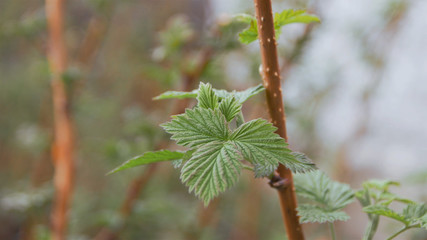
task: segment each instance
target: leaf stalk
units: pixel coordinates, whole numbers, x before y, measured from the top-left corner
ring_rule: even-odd
[[[405,231],[411,228],[421,227],[420,226],[420,224],[416,224],[412,225],[407,225],[405,226],[401,229],[388,238],[387,239],[387,240],[391,240],[393,239]]]
[[[332,240],[336,240],[336,234],[334,224],[333,222],[329,222],[328,225],[329,225],[329,229],[331,234]]]

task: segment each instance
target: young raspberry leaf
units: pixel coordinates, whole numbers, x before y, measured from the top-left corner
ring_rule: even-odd
[[[236,98],[232,96],[229,96],[224,99],[223,99],[219,105],[219,109],[225,117],[228,122],[229,122],[234,119],[235,116],[240,113],[242,105],[236,100]]]
[[[236,149],[234,145],[229,142],[219,142],[215,141],[199,147],[191,158],[183,165],[181,172],[181,179],[189,188],[190,192],[194,191],[195,195],[204,201],[206,206],[211,200],[222,192],[234,185],[237,181],[241,171],[242,167],[241,161],[242,157]]]
[[[363,208],[363,211],[367,213],[372,214],[379,215],[391,218],[401,222],[405,224],[406,225],[410,223],[405,217],[404,215],[398,213],[384,205],[379,204],[377,205],[371,205]]]
[[[317,168],[311,159],[307,157],[304,153],[296,152],[295,152],[290,153],[294,156],[297,161],[304,163],[308,165],[311,165],[313,169],[316,169]]]
[[[311,14],[307,14],[305,10],[298,10],[288,9],[279,13],[275,13],[274,20],[275,35],[278,36],[280,35],[281,27],[293,23],[306,23],[306,24],[314,22],[320,22],[320,19],[316,16]],[[239,41],[245,44],[248,44],[258,39],[258,34],[257,21],[255,18],[248,16],[244,15],[234,18],[238,21],[249,24],[249,28],[242,31],[239,35]]]
[[[291,150],[288,149],[285,140],[278,135],[274,133],[277,128],[265,120],[261,119],[256,119],[245,123],[235,130],[232,134],[230,138],[234,143],[247,161],[251,162],[255,167],[255,173],[256,177],[266,176],[272,173],[277,168],[279,163],[283,164],[294,172],[303,172],[313,170],[313,165],[300,162],[291,154]]]
[[[199,107],[204,108],[210,109],[214,109],[218,108],[219,97],[218,99],[218,97],[213,90],[211,85],[208,83],[206,84],[201,82],[199,86],[197,99]]]
[[[233,16],[233,20],[238,22],[250,24],[252,20],[253,21],[256,21],[256,18],[253,16],[248,14],[240,13],[242,14],[237,14]]]
[[[297,207],[298,214],[300,217],[300,222],[303,223],[311,223],[315,222],[322,223],[327,222],[342,221],[346,221],[350,218],[345,212],[341,211],[331,211],[321,207],[315,205],[307,204],[302,204]]]
[[[320,22],[320,20],[317,16],[309,14],[307,14],[305,10],[298,10],[288,9],[286,10],[285,10],[280,13],[275,13],[274,20],[274,25],[276,36],[279,36],[281,33],[281,27],[282,27],[288,24],[295,23],[306,23],[306,24],[314,22]]]
[[[364,182],[363,185],[364,188],[373,189],[380,191],[387,192],[390,186],[400,186],[400,183],[395,181],[388,180],[384,180],[372,179],[371,180]]]
[[[275,13],[274,18],[274,26],[276,30],[281,28],[282,26],[293,23],[306,23],[306,24],[314,22],[320,22],[320,19],[316,16],[311,14],[307,14],[305,10],[298,10],[289,9],[285,10],[280,13]]]
[[[194,90],[190,92],[174,91],[169,91],[165,92],[160,95],[153,98],[153,100],[172,99],[179,99],[192,98],[196,98],[197,96],[197,90]]]
[[[229,92],[225,90],[220,90],[212,88],[212,89],[216,95],[219,99],[225,99],[226,97],[233,96],[242,104],[250,98],[265,90],[265,89],[262,84],[259,84],[259,85],[252,87],[242,91],[235,91]],[[155,99],[153,100],[170,99],[176,99],[193,98],[197,98],[198,96],[199,89],[197,89],[190,92],[172,91],[168,91],[152,99]]]
[[[178,151],[160,150],[161,151],[151,152],[147,152],[139,156],[133,158],[125,162],[121,165],[108,173],[109,174],[115,173],[126,169],[131,168],[138,166],[157,162],[178,160],[183,158],[185,154],[185,152]]]
[[[423,203],[410,203],[412,204],[408,204],[403,210],[402,215],[413,224],[420,218],[427,214],[427,206]]]
[[[294,178],[295,180],[295,186],[297,194],[300,196],[325,206],[327,208],[333,210],[338,210],[343,208],[350,203],[354,201],[354,193],[349,185],[334,181],[330,179],[327,175],[320,171],[316,170],[308,173],[302,174],[296,174]]]
[[[247,89],[246,90],[234,92],[232,93],[237,100],[242,104],[250,98],[265,90],[264,86],[261,84],[258,85]]]
[[[419,219],[421,226],[422,227],[426,229],[427,229],[427,214],[422,217],[420,218]]]
[[[256,40],[257,40],[258,36],[258,33],[257,24],[256,20],[252,20],[251,22],[250,20],[250,24],[249,28],[246,29],[239,33],[239,41],[245,44],[247,44],[251,43]]]
[[[333,181],[322,172],[317,170],[315,171],[303,174],[296,174],[294,177],[295,188],[298,196],[309,200],[313,202],[312,204],[301,205],[298,209],[302,222],[324,222],[326,221],[331,222],[339,220],[343,221],[349,218],[346,213],[339,211],[349,204],[354,201],[354,193],[349,185]]]
[[[173,116],[173,121],[161,125],[168,133],[172,134],[171,139],[175,140],[180,145],[188,147],[195,147],[215,141],[222,141],[227,139],[229,135],[229,130],[224,115],[217,109],[196,108],[194,109],[187,109],[185,113],[183,114]]]

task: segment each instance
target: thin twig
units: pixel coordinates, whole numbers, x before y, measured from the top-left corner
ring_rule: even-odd
[[[62,79],[62,75],[65,71],[67,67],[67,57],[64,37],[63,34],[64,8],[64,0],[46,0],[46,11],[48,24],[49,38],[49,43],[48,58],[52,77],[51,84],[52,88],[54,124],[54,141],[52,149],[55,170],[54,177],[55,193],[52,214],[52,228],[51,239],[56,240],[65,239],[66,229],[68,221],[67,214],[71,199],[73,187],[74,171],[74,165],[73,161],[74,157],[74,137],[71,118],[69,97],[67,95],[66,87]]]
[[[405,231],[409,229],[409,228],[408,226],[404,226],[403,228],[398,231],[388,238],[387,239],[387,240],[391,240],[393,239],[400,234]]]
[[[336,234],[334,226],[334,223],[333,222],[329,222],[328,225],[329,225],[329,229],[331,234],[332,240],[336,240]]]

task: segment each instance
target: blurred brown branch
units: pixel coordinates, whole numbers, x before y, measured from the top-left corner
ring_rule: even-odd
[[[69,102],[65,85],[62,76],[67,67],[67,56],[64,35],[63,37],[64,5],[64,0],[46,0],[46,11],[48,24],[49,38],[48,58],[52,77],[51,84],[52,88],[54,124],[54,140],[52,149],[53,159],[55,169],[54,176],[55,193],[52,214],[52,229],[51,238],[55,240],[65,239],[66,230],[68,221],[67,215],[73,191],[74,171],[74,136],[71,117],[70,107],[71,103]]]

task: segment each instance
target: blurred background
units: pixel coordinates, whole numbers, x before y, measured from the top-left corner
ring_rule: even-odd
[[[167,90],[190,90],[196,88],[199,81],[210,82],[216,88],[241,90],[261,83],[258,71],[260,60],[258,43],[243,45],[237,41],[238,32],[247,27],[232,20],[233,13],[254,13],[252,1],[239,0],[127,0],[119,1],[97,0],[77,0],[66,2],[64,32],[68,55],[68,68],[62,76],[72,103],[71,113],[76,137],[76,160],[75,186],[69,216],[67,239],[269,239],[283,239],[285,235],[276,194],[263,179],[254,180],[250,173],[242,174],[239,183],[205,208],[179,181],[179,174],[170,163],[141,167],[108,176],[104,175],[124,161],[145,151],[174,146],[168,143],[168,136],[157,126],[194,103],[186,101],[153,101],[152,98]],[[356,189],[368,178],[390,179],[402,182],[402,186],[392,190],[421,202],[427,201],[427,167],[424,163],[427,155],[427,22],[427,0],[273,0],[274,11],[278,12],[286,8],[307,9],[321,18],[322,23],[309,25],[295,24],[286,26],[279,37],[279,58],[281,66],[290,145],[292,149],[306,153],[319,167],[334,179],[347,183]],[[51,145],[53,139],[52,96],[49,67],[46,55],[48,38],[44,1],[1,0],[0,8],[0,239],[50,239],[49,220],[53,196]],[[352,218],[347,222],[337,224],[338,239],[360,239],[368,221],[359,204],[355,201],[347,210]],[[261,93],[244,106],[245,119],[268,118],[264,97]],[[304,225],[307,239],[329,239],[327,227],[322,224]],[[375,239],[383,239],[399,226],[394,222],[382,220]],[[427,231],[415,230],[404,234],[401,239],[427,239]]]

